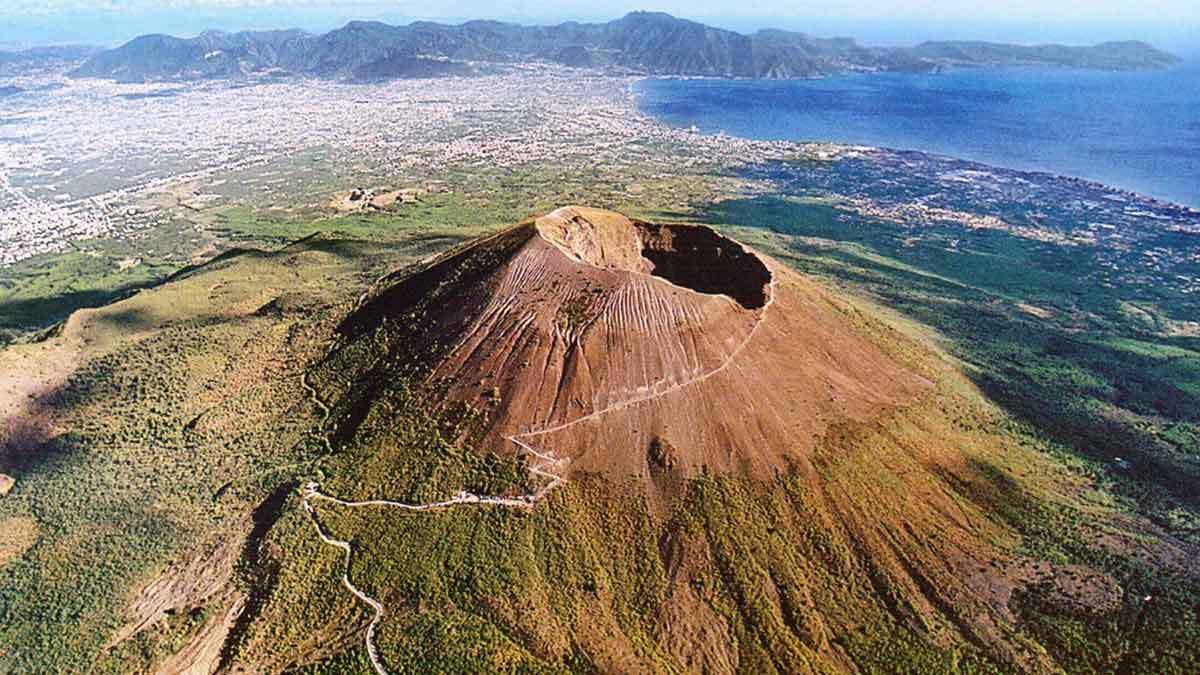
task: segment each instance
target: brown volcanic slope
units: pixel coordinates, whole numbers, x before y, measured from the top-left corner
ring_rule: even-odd
[[[370,615],[382,622],[375,641],[383,664],[424,663],[447,672],[511,669],[512,664],[601,672],[962,672],[1070,670],[1085,655],[1109,671],[1124,658],[1119,638],[1093,648],[1042,636],[1063,615],[1104,623],[1130,613],[1116,578],[1091,568],[1038,560],[1020,532],[1036,522],[1034,544],[1059,539],[1054,527],[1083,527],[1102,548],[1129,549],[1139,537],[1121,535],[1089,501],[1085,519],[1055,515],[1088,489],[1085,481],[1039,450],[935,351],[773,261],[703,227],[646,223],[572,206],[443,255],[417,271],[382,278],[338,326],[333,349],[309,374],[321,398],[330,401],[331,474],[320,488],[347,501],[315,500],[318,517],[349,547],[353,582],[384,609],[377,614],[337,583],[345,564],[338,548],[314,557],[311,525],[280,530],[279,580],[263,590],[241,656],[261,671],[278,671],[320,659],[312,644],[360,645]],[[421,512],[352,502],[443,504],[459,489],[509,500],[431,508]],[[296,612],[313,604],[312,581],[322,577],[338,600],[304,622]],[[566,479],[565,483],[527,478],[515,456]],[[530,510],[515,496],[533,490],[547,497]],[[1054,620],[1030,624],[1031,601]],[[1148,556],[1183,558],[1145,544]],[[565,460],[553,466],[522,452]]]
[[[739,472],[762,478],[784,469],[811,471],[805,455],[833,424],[846,420],[865,421],[918,395],[929,384],[896,364],[840,317],[820,290],[786,268],[702,226],[649,224],[604,211],[570,206],[518,226],[391,286],[365,301],[340,329],[349,338],[386,318],[409,315],[438,281],[438,301],[425,310],[423,338],[435,352],[431,381],[444,382],[447,399],[492,408],[482,446],[505,454],[518,449],[511,437],[570,463],[570,471],[614,475],[647,474],[651,460],[684,474]]]

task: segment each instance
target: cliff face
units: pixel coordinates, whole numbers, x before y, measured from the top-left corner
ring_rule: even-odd
[[[949,65],[1033,64],[1106,69],[1160,68],[1173,63],[1176,58],[1140,42],[1108,43],[1091,47],[1040,46],[1032,47],[974,42],[935,42],[908,48],[867,49],[848,38],[820,39],[793,32],[767,29],[748,36],[659,13],[637,12],[604,24],[565,23],[554,26],[524,26],[491,21],[472,21],[456,26],[425,22],[403,26],[357,21],[318,37],[298,31],[249,32],[233,34],[208,32],[190,40],[160,35],[142,36],[119,48],[97,54],[75,71],[74,75],[132,81],[222,78],[275,69],[293,75],[350,78],[363,71],[372,77],[412,75],[405,65],[416,57],[492,63],[544,60],[577,67],[599,67],[662,75],[770,78],[804,77],[855,70],[930,70]]]

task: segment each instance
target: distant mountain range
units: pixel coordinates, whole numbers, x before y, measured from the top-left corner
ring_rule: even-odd
[[[160,35],[141,36],[120,47],[91,56],[73,75],[131,82],[231,78],[272,73],[345,79],[375,79],[467,73],[482,65],[541,61],[577,67],[658,75],[763,78],[799,78],[853,71],[932,71],[947,67],[1021,64],[1122,70],[1163,68],[1179,59],[1142,42],[1111,42],[1089,47],[1008,45],[979,42],[929,42],[910,48],[868,48],[849,38],[823,39],[781,30],[763,30],[746,35],[659,13],[634,12],[620,19],[600,24],[565,23],[553,26],[526,26],[490,21],[473,21],[454,26],[422,21],[405,26],[357,21],[319,36],[296,30],[230,33],[210,31],[189,39]]]
[[[100,47],[77,45],[67,45],[65,46],[57,46],[37,47],[19,51],[0,51],[0,64],[32,62],[65,61],[75,61],[89,57],[103,51]]]

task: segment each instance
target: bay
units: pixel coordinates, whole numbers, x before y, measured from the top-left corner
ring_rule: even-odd
[[[1113,72],[1023,67],[959,69],[933,74],[884,73],[843,75],[815,80],[784,80],[648,79],[634,86],[641,110],[670,124],[756,139],[822,141],[921,151],[952,156],[1008,168],[1084,178],[1193,207],[1200,207],[1200,61],[1194,60],[1163,71]]]

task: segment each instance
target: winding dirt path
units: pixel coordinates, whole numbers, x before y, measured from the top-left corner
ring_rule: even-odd
[[[511,508],[531,509],[553,489],[566,480],[560,469],[570,460],[554,456],[552,451],[540,450],[522,440],[560,431],[607,414],[662,397],[708,379],[726,370],[752,340],[765,320],[767,312],[774,303],[777,295],[776,278],[772,273],[767,301],[758,311],[758,319],[745,338],[720,365],[715,368],[656,393],[637,396],[615,403],[602,409],[558,425],[533,431],[504,437],[533,459],[528,468],[531,474],[546,481],[540,488],[529,494],[513,497],[482,495],[461,491],[447,500],[420,504],[411,504],[385,499],[350,501],[322,492],[319,483],[310,480],[303,488],[303,504],[318,535],[323,542],[345,552],[342,583],[357,599],[372,608],[373,614],[365,635],[365,641],[371,663],[378,675],[391,675],[378,653],[374,637],[385,613],[383,605],[354,585],[350,578],[352,547],[349,542],[337,539],[328,534],[320,522],[312,501],[322,501],[349,508],[378,507],[396,508],[408,511],[429,511],[464,505],[487,505]],[[322,414],[315,431],[331,454],[332,448],[323,430],[332,412],[308,381],[306,372],[300,382]]]

